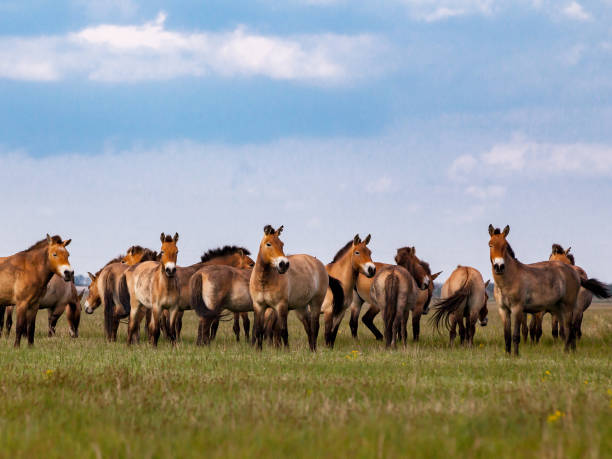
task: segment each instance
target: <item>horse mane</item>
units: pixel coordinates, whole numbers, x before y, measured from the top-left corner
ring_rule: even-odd
[[[331,263],[335,263],[336,262],[345,255],[348,250],[352,247],[353,241],[354,240],[350,240],[350,241],[346,243],[346,245],[341,248],[336,254],[333,259]]]
[[[165,235],[164,243],[165,242],[173,242],[173,238],[172,236],[168,234],[169,235]]]
[[[569,259],[571,264],[575,266],[575,259],[573,254],[566,254],[565,249],[559,244],[556,243],[552,245],[552,255],[558,254],[563,255],[564,255]]]
[[[104,268],[113,263],[123,262],[122,261],[125,255],[119,255],[109,261],[93,275],[96,277],[101,273],[101,272]]]
[[[219,257],[236,254],[242,251],[243,254],[247,256],[251,254],[249,250],[243,247],[232,245],[224,245],[226,246],[211,249],[204,253],[201,257],[201,262],[203,263]]]
[[[45,247],[48,243],[46,236],[45,238],[38,241],[34,244],[25,250],[23,252],[27,252],[39,249]],[[50,238],[53,243],[60,244],[63,242],[60,236],[59,235],[55,235]]]
[[[431,275],[431,271],[429,263],[428,263],[424,261],[419,259],[419,261],[421,265],[425,270],[428,275]]]
[[[129,248],[127,252],[130,253],[143,253],[141,260],[141,262],[148,261],[159,261],[159,256],[157,252],[152,250],[148,248],[145,248],[139,245],[134,245]]]
[[[519,261],[516,257],[516,256],[511,246],[506,239],[507,247],[507,249],[509,254],[514,260]],[[497,228],[494,230],[494,234],[497,235],[501,234],[501,230],[498,228]]]

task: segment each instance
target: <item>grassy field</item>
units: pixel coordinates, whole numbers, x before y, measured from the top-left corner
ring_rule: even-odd
[[[371,338],[365,327],[360,328],[360,342],[354,342],[344,322],[336,347],[311,356],[301,327],[291,315],[290,351],[267,348],[259,354],[244,342],[234,342],[229,322],[221,324],[219,338],[209,349],[194,346],[195,322],[191,313],[186,314],[183,343],[174,349],[164,341],[156,351],[147,344],[126,348],[124,325],[121,329],[121,343],[109,344],[103,340],[101,312],[82,318],[80,339],[69,339],[64,318],[58,323],[59,337],[46,338],[46,314],[40,314],[35,348],[12,349],[11,341],[0,340],[0,457],[196,457],[290,456],[295,457],[446,457],[453,454],[474,457],[611,457],[612,449],[612,308],[596,306],[585,315],[583,338],[575,354],[564,354],[561,343],[553,343],[547,318],[544,342],[537,346],[523,345],[521,358],[504,356],[500,321],[493,306],[488,328],[478,327],[474,349],[448,349],[446,338],[433,333],[428,325],[422,326],[422,342],[389,352]]]

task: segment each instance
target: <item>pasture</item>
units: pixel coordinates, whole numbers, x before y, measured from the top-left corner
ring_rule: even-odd
[[[421,343],[388,351],[360,323],[359,342],[352,341],[346,317],[341,326],[334,350],[325,349],[319,336],[319,353],[312,355],[302,327],[292,312],[289,317],[289,352],[266,345],[260,354],[243,341],[235,343],[230,323],[222,323],[217,338],[210,347],[195,347],[196,323],[194,312],[185,314],[182,341],[175,349],[162,337],[158,350],[145,343],[128,348],[125,343],[126,326],[122,323],[117,344],[104,341],[101,310],[92,316],[83,314],[79,339],[69,339],[64,316],[60,320],[56,338],[46,338],[46,312],[38,315],[36,346],[13,349],[13,339],[0,339],[0,457],[198,457],[290,456],[295,457],[446,457],[453,454],[474,457],[611,457],[612,446],[612,307],[595,304],[585,315],[583,334],[576,353],[565,354],[562,342],[552,342],[548,315],[543,340],[538,346],[522,345],[520,359],[504,355],[502,328],[495,304],[490,302],[489,327],[477,328],[474,348],[447,348],[448,335],[437,335],[425,321],[421,328]]]

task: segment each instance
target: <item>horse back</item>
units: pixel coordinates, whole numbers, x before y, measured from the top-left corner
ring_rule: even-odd
[[[323,300],[329,284],[327,270],[321,261],[309,255],[301,254],[299,255],[292,255],[288,257],[290,263],[290,267],[286,274],[288,287],[288,301],[290,306],[301,307],[309,304],[312,298],[319,296]]]

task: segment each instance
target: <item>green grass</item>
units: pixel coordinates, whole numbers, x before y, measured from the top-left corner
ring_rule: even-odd
[[[446,457],[453,454],[474,457],[610,457],[612,453],[612,308],[595,307],[584,316],[584,336],[575,354],[564,354],[562,344],[551,340],[548,318],[543,342],[539,346],[521,345],[521,358],[504,356],[502,333],[494,305],[490,307],[490,326],[477,329],[474,349],[448,348],[447,337],[434,334],[426,323],[422,325],[422,342],[389,352],[373,340],[364,326],[360,328],[360,342],[353,342],[345,320],[334,351],[321,348],[317,355],[310,354],[301,325],[291,315],[289,352],[267,347],[259,354],[244,342],[234,343],[230,323],[222,323],[217,341],[209,349],[194,346],[195,322],[192,313],[186,313],[183,342],[175,349],[163,340],[157,350],[144,343],[129,349],[125,344],[125,326],[121,325],[121,341],[110,345],[103,340],[101,314],[82,317],[80,339],[69,339],[64,318],[58,325],[58,337],[46,338],[46,314],[40,314],[35,348],[12,349],[12,340],[0,339],[0,457],[168,457],[316,456],[339,457]]]

